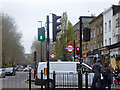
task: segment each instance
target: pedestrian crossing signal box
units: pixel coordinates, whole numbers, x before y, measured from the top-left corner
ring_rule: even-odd
[[[44,75],[47,75],[47,68],[44,68]]]

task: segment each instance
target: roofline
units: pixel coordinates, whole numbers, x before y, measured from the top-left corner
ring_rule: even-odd
[[[90,20],[89,24],[96,20],[97,19],[101,16],[102,17],[103,16],[103,12],[101,13],[91,21]]]
[[[80,16],[79,19],[82,18],[93,18],[94,17],[95,18],[97,16]],[[79,23],[79,21],[74,25],[73,26],[73,27]]]
[[[113,9],[113,7],[117,7],[120,6],[120,5],[113,5],[107,9],[103,11],[103,14],[107,13],[109,10]]]

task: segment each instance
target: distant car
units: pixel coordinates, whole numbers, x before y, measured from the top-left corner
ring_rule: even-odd
[[[29,71],[29,68],[27,67],[26,66],[23,70],[24,72]]]
[[[23,68],[18,68],[17,71],[23,71]]]
[[[5,71],[5,75],[15,75],[16,73],[14,68],[12,67],[8,67],[10,68],[6,68]]]
[[[0,78],[5,78],[5,69],[4,68],[0,68]]]
[[[23,71],[23,66],[18,66],[16,71]]]

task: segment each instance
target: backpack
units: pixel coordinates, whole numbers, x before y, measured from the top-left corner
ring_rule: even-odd
[[[108,71],[106,67],[103,67],[102,71],[102,75],[104,78],[108,78]]]

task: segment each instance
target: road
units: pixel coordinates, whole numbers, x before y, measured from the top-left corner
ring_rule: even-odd
[[[16,75],[14,76],[7,76],[4,78],[0,78],[0,89],[3,88],[29,88],[29,83],[27,81],[29,78],[29,72],[16,72]],[[33,82],[31,85],[31,88],[40,88],[40,86],[35,86]],[[32,73],[32,77],[33,79],[33,75]]]

